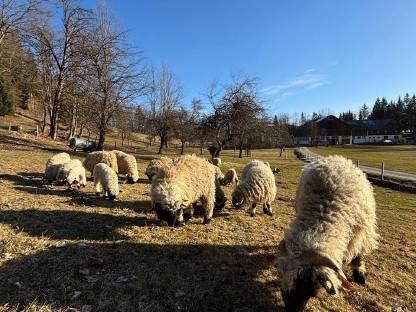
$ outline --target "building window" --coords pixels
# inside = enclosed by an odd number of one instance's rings
[[[384,136],[384,139],[388,139],[388,136]]]
[[[394,139],[398,139],[399,138],[397,134],[396,136],[395,134]]]

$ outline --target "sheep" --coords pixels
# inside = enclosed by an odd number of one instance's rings
[[[66,181],[68,186],[70,187],[74,185],[75,185],[79,188],[87,186],[86,185],[86,173],[85,168],[81,165],[82,166],[77,166],[70,169],[67,176]]]
[[[148,177],[149,180],[152,180],[153,176],[155,176],[158,172],[162,168],[172,165],[173,161],[171,158],[166,157],[162,157],[160,158],[151,160],[148,165],[145,173]]]
[[[111,151],[116,155],[117,160],[118,172],[120,174],[126,174],[128,183],[132,184],[137,182],[139,178],[136,159],[133,155],[120,151],[116,150]]]
[[[372,187],[363,172],[354,166],[352,162],[340,156],[330,156],[305,165],[297,191],[295,204],[296,212],[295,217],[280,244],[276,260],[278,270],[282,276],[281,291],[286,308],[291,311],[302,311],[310,297],[316,296],[321,285],[329,294],[334,295],[344,288],[351,290],[356,289],[347,279],[342,270],[342,263],[350,264],[353,270],[353,280],[358,283],[365,283],[365,269],[363,257],[377,247],[378,238],[376,220],[376,206]]]
[[[118,171],[117,158],[115,153],[110,151],[96,151],[88,154],[83,163],[83,165],[85,169],[91,172],[91,176],[93,176],[93,171],[96,164],[100,163],[104,163],[108,165],[110,167],[117,173]]]
[[[258,160],[253,160],[243,168],[240,182],[235,188],[232,194],[232,201],[235,208],[240,208],[243,204],[248,203],[250,206],[250,213],[253,218],[256,213],[256,204],[263,202],[263,210],[265,214],[272,216],[271,202],[275,199],[276,193],[276,188],[275,179],[270,167],[263,162]]]
[[[44,176],[44,180],[48,180],[51,181],[55,180],[59,169],[61,165],[69,161],[70,161],[70,155],[64,152],[56,154],[47,160]]]
[[[103,194],[104,198],[107,194],[110,200],[114,200],[119,194],[118,176],[114,170],[109,166],[103,163],[98,163],[93,170],[94,182],[94,186],[96,191],[96,195],[99,196]]]
[[[184,218],[184,212],[191,217],[192,205],[200,200],[204,211],[204,219],[203,224],[209,224],[212,218],[216,199],[216,193],[219,194],[216,190],[219,185],[219,183],[215,176],[215,171],[212,165],[205,160],[194,155],[186,155],[177,158],[173,161],[171,166],[161,167],[153,178],[151,191],[152,205],[159,219],[166,221],[171,226],[177,226],[183,224]]]
[[[221,184],[225,186],[231,184],[237,184],[239,180],[235,169],[233,168],[232,168],[228,170],[220,181],[221,181]]]
[[[68,174],[70,170],[71,169],[75,167],[82,167],[82,164],[80,160],[76,159],[73,159],[69,161],[64,163],[65,164],[60,165],[55,179],[60,182],[66,182]]]
[[[209,162],[218,167],[221,166],[222,160],[221,162],[221,158],[217,157],[215,157]]]

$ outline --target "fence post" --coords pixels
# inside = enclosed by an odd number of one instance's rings
[[[385,167],[384,162],[382,162],[381,171],[381,180],[384,180],[384,173]]]
[[[9,129],[8,130],[10,134],[11,132],[11,122],[9,122]]]
[[[36,137],[40,136],[39,135],[39,126],[37,123],[36,128]]]
[[[358,169],[360,166],[360,162],[357,158],[356,165]]]

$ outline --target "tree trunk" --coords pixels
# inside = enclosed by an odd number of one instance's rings
[[[162,154],[164,144],[166,143],[164,142],[165,140],[164,136],[160,136],[160,145],[159,149],[158,154]]]
[[[78,134],[78,137],[81,137],[83,133],[84,128],[84,124],[81,124]]]
[[[77,124],[77,119],[76,108],[73,108],[71,111],[71,115],[70,128],[66,140],[67,138],[67,140],[71,138],[75,135]]]
[[[97,148],[98,151],[103,151],[104,149],[105,140],[106,136],[106,119],[104,114],[102,114],[100,122],[99,133],[99,138]]]
[[[47,111],[48,113],[46,106],[47,105],[44,105],[43,114],[43,119],[41,131],[43,136],[45,133],[46,127]]]
[[[125,134],[123,130],[122,129],[121,136],[121,141],[122,139],[121,145],[124,146],[124,142]]]
[[[239,148],[239,158],[242,158],[243,150],[243,141],[240,141]]]
[[[183,141],[181,141],[181,155],[185,154],[184,153],[184,148],[185,142]]]
[[[56,140],[58,133],[58,112],[56,111],[52,113],[51,118],[50,129],[49,136],[54,140]]]

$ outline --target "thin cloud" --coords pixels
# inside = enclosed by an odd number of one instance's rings
[[[259,91],[266,96],[283,97],[290,96],[294,95],[304,90],[316,89],[329,83],[327,80],[322,74],[318,73],[316,69],[311,68],[307,70],[302,74],[294,79],[289,81],[282,84],[273,85],[265,88]]]

